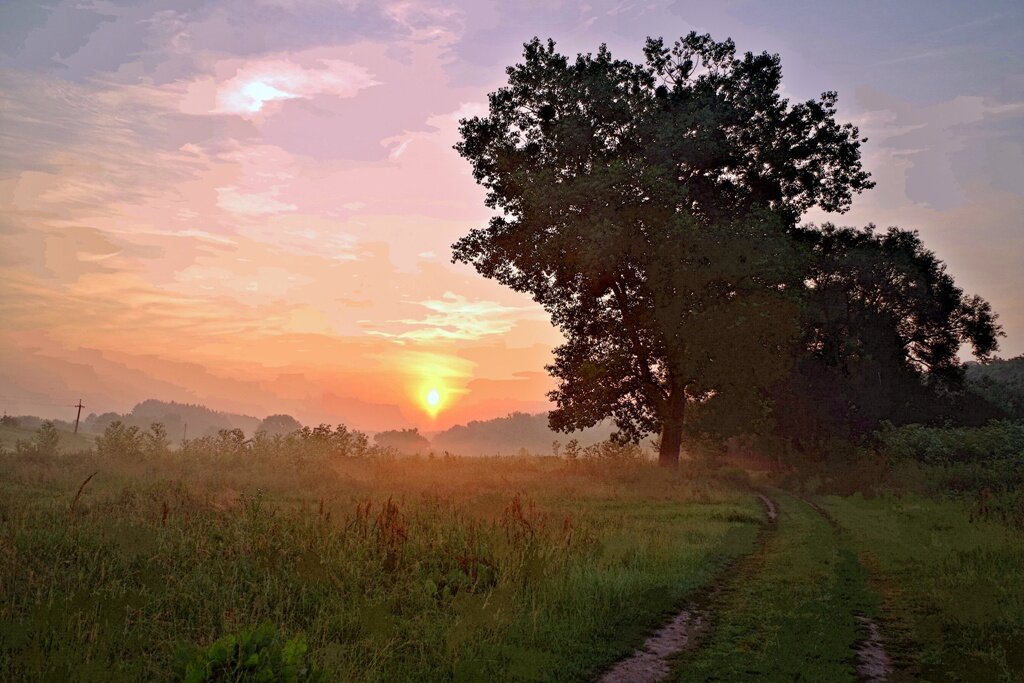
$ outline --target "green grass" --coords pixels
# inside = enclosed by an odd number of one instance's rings
[[[753,550],[761,518],[755,499],[730,487],[633,463],[600,471],[548,459],[327,460],[217,459],[107,460],[85,454],[58,458],[0,458],[0,680],[175,680],[182,673],[178,653],[270,620],[283,637],[305,634],[312,660],[327,672],[327,680],[587,680],[629,651],[672,610],[705,585],[730,559]],[[98,470],[72,511],[70,505],[83,479]]]
[[[871,613],[874,605],[865,587],[864,573],[842,535],[806,503],[781,495],[778,526],[759,553],[742,564],[713,606],[713,629],[695,652],[683,655],[677,668],[676,681],[856,681],[853,648],[859,634],[854,612]]]
[[[639,462],[569,463],[552,458],[354,458],[181,455],[114,459],[81,453],[61,456],[0,455],[0,680],[180,680],[186,658],[219,640],[271,623],[280,647],[302,636],[310,659],[331,681],[590,680],[636,647],[673,612],[722,584],[710,603],[712,628],[675,663],[678,681],[854,681],[854,644],[863,636],[853,615],[865,612],[877,622],[898,669],[893,680],[1024,681],[1024,540],[1010,526],[974,520],[964,504],[918,496],[820,499],[836,526],[800,499],[779,492],[779,524],[766,530],[760,505],[747,491],[745,473],[731,470],[666,472]]]
[[[883,597],[888,632],[894,636],[895,655],[925,681],[1024,681],[1024,539],[1019,530],[981,520],[972,521],[969,511],[960,503],[913,496],[866,499],[858,497],[825,499],[826,508],[851,532],[860,553],[876,575],[874,586]]]

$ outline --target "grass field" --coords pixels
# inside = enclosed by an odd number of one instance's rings
[[[1018,530],[976,518],[962,504],[913,496],[867,500],[857,496],[828,499],[823,504],[850,533],[856,551],[873,575],[872,586],[883,601],[883,625],[892,636],[894,653],[912,676],[931,681],[1024,681],[1024,535]]]
[[[666,478],[648,466],[627,465],[600,471],[544,459],[315,461],[286,464],[264,461],[103,461],[89,455],[73,458],[4,460],[0,477],[0,594],[0,680],[171,680],[180,674],[179,651],[270,620],[283,635],[306,634],[312,659],[334,680],[588,679],[625,653],[683,599],[707,583],[728,559],[751,551],[760,523],[758,503],[750,496],[713,482]],[[79,485],[93,470],[97,473],[71,509]]]
[[[5,456],[0,459],[0,680],[179,680],[198,648],[269,622],[279,643],[303,635],[310,662],[330,680],[590,680],[638,646],[649,632],[686,603],[710,593],[710,628],[673,662],[673,681],[855,681],[855,648],[866,636],[857,614],[878,622],[895,669],[890,680],[1008,681],[1024,679],[1024,545],[1018,533],[997,523],[972,521],[967,506],[919,497],[821,498],[816,505],[780,490],[768,491],[781,508],[777,522],[769,525],[742,472],[685,468],[672,475],[643,462],[576,462],[547,458],[449,458],[277,459],[262,457],[103,458],[89,453],[72,456]]]
[[[910,495],[866,500],[860,496],[826,498],[821,509],[816,504],[778,492],[781,508],[777,533],[729,582],[715,609],[716,627],[699,649],[678,661],[677,681],[793,680],[822,681],[857,681],[855,648],[868,636],[855,616],[865,616],[879,625],[892,666],[887,680],[961,681],[1024,681],[1024,540],[1018,530],[972,517],[972,511],[962,503]]]

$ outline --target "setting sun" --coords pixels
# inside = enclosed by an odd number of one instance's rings
[[[442,391],[436,384],[428,384],[421,390],[420,397],[421,403],[426,412],[431,418],[435,418],[441,410],[443,402],[443,396]]]

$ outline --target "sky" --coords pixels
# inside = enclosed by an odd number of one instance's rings
[[[1000,356],[1024,354],[1024,7],[1020,2],[849,2],[626,0],[379,0],[5,0],[0,6],[0,408],[9,413],[74,418],[70,405],[81,398],[88,412],[126,411],[145,398],[184,401],[259,416],[284,411],[307,423],[340,422],[370,431],[413,426],[429,431],[469,420],[545,410],[552,382],[543,369],[560,337],[533,301],[450,262],[450,244],[491,215],[465,161],[453,151],[459,118],[479,114],[530,37],[554,38],[564,53],[589,52],[606,42],[615,56],[639,60],[645,36],[675,38],[693,30],[735,39],[739,50],[780,54],[786,95],[796,101],[838,90],[840,118],[856,123],[867,138],[863,161],[877,183],[845,215],[807,214],[806,220],[917,229],[964,289],[990,300],[1006,332]],[[439,406],[426,406],[429,391],[438,390]]]

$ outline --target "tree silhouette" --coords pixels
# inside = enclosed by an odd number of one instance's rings
[[[917,233],[893,228],[877,233],[873,225],[861,230],[827,225],[794,228],[792,234],[813,255],[809,263],[799,359],[792,374],[776,395],[776,418],[782,434],[811,445],[833,437],[854,438],[876,429],[883,419],[898,423],[969,417],[966,413],[979,408],[957,404],[964,389],[965,371],[957,353],[966,344],[980,361],[989,360],[1002,333],[989,304],[979,297],[964,295],[935,254],[925,248]]]
[[[260,423],[256,431],[259,432],[264,432],[269,435],[285,435],[302,429],[302,424],[292,416],[285,414],[275,414],[264,418]]]
[[[644,64],[614,59],[605,46],[572,62],[536,38],[525,45],[523,63],[508,68],[508,85],[489,95],[489,115],[462,121],[458,151],[471,162],[475,179],[487,189],[486,204],[501,213],[456,243],[453,258],[518,291],[529,292],[567,337],[548,370],[558,379],[551,428],[566,431],[592,426],[605,417],[613,417],[623,439],[636,440],[651,432],[660,432],[660,463],[677,464],[688,406],[729,395],[760,399],[751,392],[785,374],[786,349],[799,332],[799,306],[796,297],[804,265],[787,230],[809,206],[843,212],[854,194],[873,185],[860,163],[858,129],[835,122],[835,92],[793,106],[779,95],[780,58],[769,54],[736,56],[734,44],[691,33],[668,49],[661,40],[647,40]]]
[[[373,438],[376,445],[385,449],[391,449],[404,454],[415,454],[430,451],[430,442],[414,428],[398,430],[390,430],[377,433]]]

